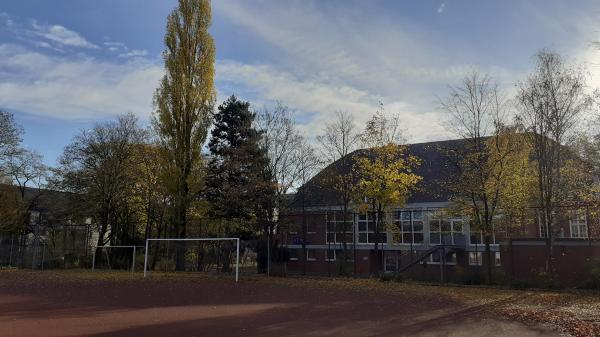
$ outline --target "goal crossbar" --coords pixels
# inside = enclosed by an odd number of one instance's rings
[[[135,272],[135,263],[136,249],[139,248],[144,248],[144,246],[126,245],[116,245],[114,246],[90,246],[93,248],[92,263],[92,272],[95,270],[96,252],[98,248],[133,248],[132,259],[132,265],[131,272]],[[109,269],[110,267],[110,262],[106,261],[109,263]]]
[[[240,238],[183,238],[179,239],[175,238],[147,238],[145,246],[144,271],[144,278],[147,274],[148,254],[148,250],[149,252],[148,246],[150,241],[236,241],[236,264],[235,281],[238,282],[239,278],[239,264],[240,242]]]

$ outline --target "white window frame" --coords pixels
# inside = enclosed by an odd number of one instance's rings
[[[368,212],[366,213],[362,213],[357,215],[356,224],[356,236],[357,234],[356,242],[359,244],[367,244],[374,245],[374,242],[369,242],[369,234],[374,236],[375,232],[374,228],[376,221],[377,223],[378,212]],[[386,240],[378,243],[378,244],[383,245],[387,245],[387,231],[384,229],[382,229],[379,234],[384,236],[385,234]],[[364,230],[360,230],[359,223],[364,222],[366,227],[366,231]],[[366,242],[360,240],[361,233],[366,235]],[[369,220],[369,213],[373,213],[373,217],[372,220]],[[365,220],[360,219],[361,216],[365,216]]]
[[[570,230],[570,237],[578,239],[588,239],[588,231],[587,216],[586,212],[573,212],[576,214],[571,215],[569,220]],[[574,227],[578,229],[574,232]],[[578,233],[575,237],[574,233]]]
[[[398,268],[398,257],[393,255],[391,256],[385,256],[384,261],[384,272],[389,273],[393,273],[397,272]],[[388,259],[393,259],[394,263],[394,267],[393,270],[388,270]]]
[[[481,251],[470,251],[468,254],[468,262],[469,266],[482,266],[483,264],[483,255]],[[471,257],[473,256],[474,258]]]
[[[542,238],[547,238],[548,234],[548,225],[544,226],[542,221],[542,217],[539,211],[538,212],[538,223],[539,237]]]
[[[317,261],[316,253],[316,249],[311,249],[307,248],[306,251],[306,261]],[[312,251],[313,251],[315,255],[314,259],[309,257],[309,252]]]
[[[433,261],[434,255],[439,257],[439,251],[431,254],[429,256],[426,262],[428,263],[426,264],[436,265],[440,265],[441,263],[441,261]],[[452,266],[457,264],[457,256],[456,252],[451,253],[453,257],[452,261],[450,261],[446,260],[445,265],[452,265]]]
[[[338,241],[338,234],[350,235],[351,240],[346,243],[350,244],[354,243],[354,234],[351,227],[355,224],[351,216],[346,219],[346,223],[350,229],[350,231],[344,232],[339,232],[335,231],[336,226],[338,224],[344,225],[343,214],[339,214],[343,217],[339,221],[337,216],[338,212],[330,213],[326,214],[325,241],[328,245],[330,243],[334,244],[343,242]],[[333,241],[329,241],[329,234],[333,234]],[[332,219],[329,219],[330,214],[332,217]],[[331,231],[332,228],[334,231]]]
[[[332,262],[336,261],[337,255],[336,249],[326,249],[325,260],[325,261]],[[329,253],[332,252],[333,252],[333,259],[330,259],[329,257]]]
[[[297,257],[292,257],[290,256],[289,260],[292,261],[298,261],[298,254],[300,249],[291,249],[296,252],[295,256]]]
[[[483,253],[485,252],[479,251],[470,251],[468,257],[468,262],[469,266],[482,266],[483,264]],[[501,256],[500,252],[493,252],[494,254],[494,264],[497,268],[501,266]],[[473,263],[471,256],[472,254],[476,256],[475,259],[476,263]]]
[[[452,245],[456,244],[455,239],[455,235],[466,235],[466,230],[465,226],[466,222],[465,219],[457,218],[445,218],[443,215],[443,211],[436,210],[431,212],[439,213],[439,217],[437,218],[428,219],[429,227],[429,241],[430,245],[441,245],[443,242],[443,237],[442,222],[447,220],[450,224],[450,231],[451,243]],[[437,221],[439,230],[437,231],[431,231],[431,221]],[[439,241],[435,242],[431,241],[431,234],[439,234]],[[461,223],[462,231],[455,231],[455,223]]]
[[[425,244],[425,217],[424,215],[425,211],[420,209],[398,209],[392,213],[392,223],[396,225],[399,231],[391,233],[393,235],[397,235],[398,237],[396,244],[413,245],[421,245]],[[421,231],[415,231],[415,222],[421,222]],[[422,236],[421,242],[415,242],[415,234],[421,234]],[[404,224],[405,222],[410,224],[410,231],[404,231]],[[409,215],[408,219],[404,219],[405,214]],[[416,213],[420,213],[420,217],[415,216]]]

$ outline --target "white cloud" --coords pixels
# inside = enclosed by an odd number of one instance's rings
[[[162,66],[142,59],[138,59],[123,63],[113,63],[86,57],[72,58],[54,57],[13,45],[0,44],[0,107],[28,112],[32,114],[62,119],[86,118],[91,119],[101,118],[127,112],[147,117],[152,112],[152,98],[163,72]]]
[[[333,112],[340,110],[348,111],[355,116],[358,125],[363,125],[372,115],[380,102],[383,102],[388,113],[397,113],[401,116],[403,127],[412,141],[436,140],[446,138],[447,134],[439,122],[439,115],[434,112],[424,112],[407,103],[342,84],[334,84],[318,81],[302,80],[287,72],[278,70],[268,65],[252,65],[229,61],[217,62],[216,76],[219,86],[221,99],[231,94],[238,94],[244,99],[248,99],[243,95],[252,95],[263,99],[253,101],[254,106],[260,108],[262,104],[269,104],[277,100],[281,100],[295,111],[297,117],[306,133],[312,137],[316,135],[325,123],[330,121],[334,116]],[[232,92],[222,92],[229,89]]]
[[[446,6],[446,2],[442,2],[438,8],[437,11],[438,14],[442,14],[444,11]]]
[[[12,27],[14,24],[14,22],[8,14],[4,12],[0,12],[0,22],[4,22],[2,23],[7,27]]]
[[[60,25],[47,25],[39,24],[34,20],[31,25],[33,29],[32,34],[42,37],[52,42],[60,45],[77,47],[84,48],[91,48],[95,49],[99,47],[87,40],[78,33],[68,29]]]
[[[122,58],[138,57],[145,56],[148,54],[147,50],[138,50],[134,49],[134,50],[127,51],[126,53],[123,53],[118,56]]]
[[[452,48],[445,48],[445,36],[438,32],[390,17],[370,17],[366,6],[359,2],[351,2],[356,6],[319,7],[322,3],[308,0],[286,2],[285,6],[272,5],[254,6],[242,1],[222,0],[214,3],[215,11],[271,47],[270,65],[220,64],[216,79],[236,79],[236,83],[229,88],[249,88],[251,96],[273,100],[281,100],[300,114],[306,113],[311,136],[337,109],[347,110],[355,114],[359,123],[364,121],[376,110],[379,100],[383,101],[388,112],[400,112],[412,141],[444,138],[448,136],[439,122],[447,117],[438,110],[436,96],[445,94],[447,84],[455,84],[473,68],[492,73],[503,83],[515,78],[515,74],[499,65],[489,64],[470,64],[463,56],[472,50],[458,40]]]

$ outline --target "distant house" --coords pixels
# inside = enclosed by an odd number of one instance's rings
[[[338,273],[344,239],[350,252],[349,270],[355,270],[356,275],[367,276],[377,272],[377,258],[385,273],[401,273],[412,279],[430,281],[478,282],[484,249],[482,233],[472,228],[467,218],[450,215],[448,211],[452,197],[446,183],[458,173],[455,160],[448,155],[449,150],[459,150],[466,145],[463,139],[408,145],[408,153],[418,157],[422,162],[416,173],[423,178],[418,190],[412,194],[404,206],[396,208],[385,214],[387,222],[393,223],[398,230],[393,232],[383,229],[378,241],[379,249],[377,256],[374,249],[375,235],[374,226],[375,214],[355,213],[346,214],[347,225],[343,226],[343,215],[339,194],[326,182],[332,172],[347,172],[351,167],[341,167],[341,161],[332,163],[299,189],[287,213],[281,215],[283,225],[279,233],[281,242],[288,248],[291,256],[286,267],[287,272],[325,275]],[[491,248],[494,254],[495,274],[505,279],[535,281],[545,269],[547,252],[546,247],[546,232],[536,219],[537,210],[531,208],[533,222],[523,227],[515,228],[495,228]],[[594,265],[600,266],[600,241],[590,233],[590,225],[599,226],[589,209],[580,206],[565,210],[560,217],[560,238],[556,239],[555,260],[558,273],[562,283],[566,285],[575,285],[585,281]],[[350,162],[360,154],[360,150],[350,154]],[[306,236],[301,231],[302,223],[306,223]]]
[[[80,196],[72,193],[27,187],[22,191],[16,186],[2,185],[2,192],[7,197],[15,197],[20,199],[23,191],[23,204],[24,220],[17,230],[11,230],[4,225],[0,231],[0,265],[9,265],[30,268],[41,268],[43,263],[54,266],[62,266],[70,264],[88,254],[90,245],[97,233],[92,224],[92,218],[87,210],[80,206]]]

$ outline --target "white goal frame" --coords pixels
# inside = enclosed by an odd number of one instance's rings
[[[125,245],[118,245],[114,246],[92,246],[93,250],[92,263],[92,267],[91,271],[94,272],[95,268],[96,254],[97,249],[100,248],[133,248],[132,259],[132,264],[131,273],[135,272],[135,263],[136,249],[138,248],[142,248],[145,246]],[[110,268],[110,261],[108,261],[108,255],[107,256],[107,262],[109,265],[109,270]]]
[[[239,278],[239,265],[240,243],[240,238],[150,238],[146,240],[145,248],[144,269],[144,278],[147,274],[148,252],[149,251],[148,246],[150,241],[236,241],[236,254],[235,277],[235,281],[238,282]]]

